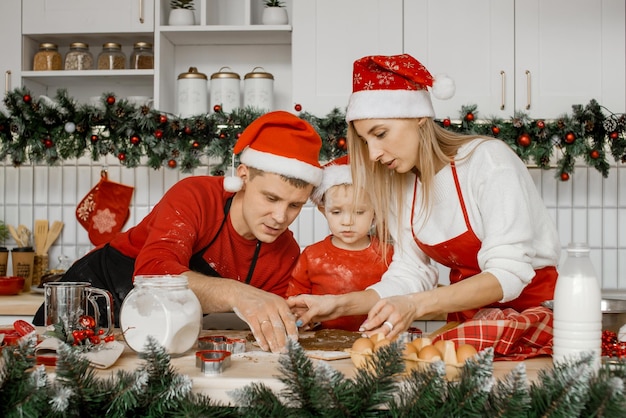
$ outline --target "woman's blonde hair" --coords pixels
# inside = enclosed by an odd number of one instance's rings
[[[388,228],[390,208],[403,208],[407,174],[400,174],[385,167],[379,162],[370,160],[367,145],[355,130],[351,121],[348,125],[347,137],[353,181],[357,190],[368,190],[371,195],[375,212],[376,232],[382,244],[391,242]],[[421,118],[416,120],[417,136],[421,142],[418,148],[416,175],[419,177],[421,184],[419,188],[422,198],[422,206],[418,209],[423,220],[428,218],[430,202],[434,178],[439,168],[448,164],[453,160],[459,148],[466,143],[477,138],[478,136],[459,134],[440,127],[432,118]],[[398,230],[402,229],[400,212],[398,214]],[[385,244],[381,248],[385,252]]]

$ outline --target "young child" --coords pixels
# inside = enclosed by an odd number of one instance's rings
[[[355,291],[365,290],[369,286],[378,282],[390,263],[393,250],[390,245],[387,250],[387,260],[383,259],[378,239],[370,234],[374,218],[374,210],[368,193],[364,192],[358,202],[354,203],[354,189],[347,155],[324,166],[322,183],[313,192],[311,199],[326,218],[331,232],[324,240],[313,244],[304,249],[292,273],[292,278],[287,289],[287,297],[302,294],[312,294],[319,295],[330,294],[337,295]],[[321,322],[321,328],[357,331],[367,315],[341,317]]]

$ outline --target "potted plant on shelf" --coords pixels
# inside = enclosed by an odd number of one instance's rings
[[[170,3],[171,10],[169,16],[168,24],[174,26],[195,25],[194,7],[193,0],[171,0]]]
[[[262,18],[262,23],[266,25],[283,25],[288,24],[288,18],[287,11],[283,2],[279,0],[264,0],[265,7],[263,11]]]

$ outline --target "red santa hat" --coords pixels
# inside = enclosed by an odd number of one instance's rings
[[[349,164],[349,158],[347,154],[330,162],[323,167],[323,174],[321,184],[314,189],[310,199],[314,203],[317,205],[322,205],[325,193],[332,187],[340,185],[349,185],[353,184],[351,172],[351,168]]]
[[[322,171],[319,161],[319,155],[322,143],[320,136],[308,122],[288,112],[282,111],[273,111],[265,114],[255,120],[244,130],[233,149],[234,154],[241,154],[239,159],[241,163],[260,170],[303,180],[315,186],[320,184],[322,177]],[[224,178],[224,190],[235,192],[241,190],[243,184],[241,178],[234,176]]]
[[[435,114],[428,89],[430,86],[434,97],[441,99],[448,99],[454,95],[455,87],[453,80],[444,75],[433,77],[421,63],[408,54],[389,56],[367,56],[354,62],[353,71],[353,92],[350,98],[346,114],[346,122],[362,119],[435,117]]]

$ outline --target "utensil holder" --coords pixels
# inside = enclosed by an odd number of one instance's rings
[[[41,278],[49,269],[49,258],[48,254],[35,254],[34,258],[32,280],[32,287],[38,287],[41,282]]]

